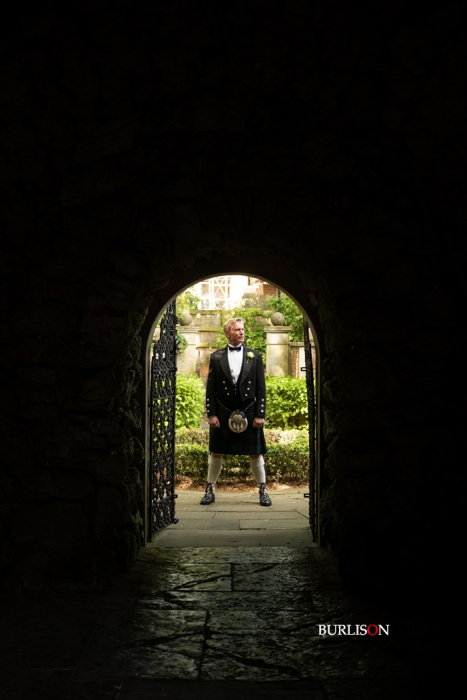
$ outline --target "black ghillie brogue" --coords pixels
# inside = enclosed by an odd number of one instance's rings
[[[213,491],[214,484],[210,483],[208,483],[205,491],[205,495],[204,496],[200,502],[201,505],[208,505],[212,503],[214,503],[215,499],[214,489]]]
[[[264,506],[268,506],[272,505],[272,503],[267,491],[266,484],[264,483],[259,485],[259,495],[260,505]]]

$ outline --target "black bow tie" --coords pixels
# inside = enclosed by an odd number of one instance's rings
[[[240,351],[242,346],[240,345],[235,347],[229,346],[228,345],[229,351]]]

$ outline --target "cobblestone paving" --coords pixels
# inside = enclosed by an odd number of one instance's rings
[[[41,698],[68,700],[103,698],[115,700],[143,700],[151,698],[257,699],[302,698],[320,700],[416,698],[425,696],[423,680],[423,631],[416,620],[392,606],[364,602],[346,592],[337,574],[335,557],[315,545],[304,547],[174,547],[162,548],[151,545],[142,550],[134,568],[105,591],[37,593],[3,601],[0,647],[3,669],[2,700],[27,700]],[[390,624],[390,636],[318,636],[318,624],[366,625],[372,623]]]

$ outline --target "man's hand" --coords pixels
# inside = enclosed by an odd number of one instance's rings
[[[259,417],[255,417],[253,421],[253,428],[258,428],[263,427],[265,423],[265,419]]]
[[[211,427],[218,428],[220,427],[220,423],[218,417],[216,416],[212,416],[208,418],[208,422]]]

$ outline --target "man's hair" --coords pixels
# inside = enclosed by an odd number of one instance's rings
[[[237,318],[233,318],[226,321],[223,327],[224,333],[228,333],[233,325],[236,323],[241,323],[245,324],[245,319],[244,319],[240,317],[235,317]]]

